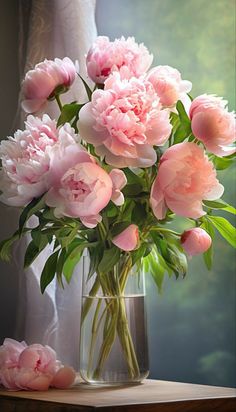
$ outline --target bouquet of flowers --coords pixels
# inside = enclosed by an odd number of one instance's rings
[[[29,114],[25,122],[25,129],[16,131],[15,135],[2,141],[0,147],[1,168],[0,199],[5,204],[23,208],[19,221],[19,228],[10,239],[3,241],[0,246],[0,257],[9,261],[11,244],[25,234],[30,234],[32,239],[26,250],[24,263],[27,268],[48,244],[53,244],[53,252],[45,263],[41,277],[41,293],[55,277],[61,286],[70,281],[75,267],[86,249],[89,255],[88,280],[95,276],[89,296],[96,296],[100,287],[106,296],[123,296],[131,268],[137,271],[141,268],[150,273],[160,290],[165,274],[185,277],[187,270],[187,256],[203,253],[206,264],[210,270],[212,263],[212,241],[216,229],[232,246],[236,246],[235,229],[225,217],[215,215],[215,211],[219,210],[235,214],[235,208],[221,199],[224,189],[217,179],[217,169],[225,169],[231,165],[235,157],[235,149],[232,144],[235,138],[235,124],[234,113],[229,113],[226,101],[217,96],[204,94],[193,99],[190,94],[192,82],[183,80],[179,71],[169,66],[158,66],[150,69],[153,57],[143,44],[138,45],[133,38],[121,38],[112,42],[106,37],[98,37],[88,52],[86,59],[88,77],[95,83],[92,89],[80,75],[78,64],[74,64],[69,58],[49,60],[40,63],[27,73],[22,84],[22,108]],[[107,308],[104,336],[109,336],[108,340],[104,339],[94,376],[99,375],[111,349],[115,336],[119,337],[130,375],[135,377],[138,373],[138,367],[126,316],[124,304],[114,299]],[[71,88],[78,74],[87,94],[87,102],[82,104],[76,101],[66,104],[62,103],[61,96]],[[189,223],[189,228],[182,233],[176,232],[172,226],[176,216],[183,216]],[[60,112],[57,120],[51,119],[45,112],[51,101],[57,101]],[[84,302],[81,323],[87,317],[91,303],[89,298]],[[26,226],[31,215],[36,215],[38,223],[34,228]]]

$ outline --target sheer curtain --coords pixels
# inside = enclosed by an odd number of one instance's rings
[[[81,296],[81,278],[80,274],[81,264],[77,266],[71,283],[63,290],[59,288],[56,282],[51,283],[45,293],[41,295],[39,284],[41,270],[52,248],[48,247],[26,271],[19,269],[19,283],[18,313],[16,337],[25,339],[28,343],[38,342],[52,346],[57,351],[58,357],[65,363],[78,367],[79,327]],[[20,36],[19,61],[22,72],[28,70],[45,58],[52,59],[56,57],[62,58],[66,56],[70,57],[73,61],[78,60],[80,65],[80,74],[86,78],[85,61],[84,57],[96,35],[95,14],[95,0],[34,0],[30,2],[20,1]],[[85,96],[82,84],[78,79],[72,90],[62,97],[63,102],[71,101],[75,99],[85,100]],[[25,239],[16,246],[14,253],[15,262],[18,268],[23,268],[23,255],[29,239]],[[56,106],[51,105],[47,112],[53,117],[58,114]],[[34,218],[30,224],[35,225]]]

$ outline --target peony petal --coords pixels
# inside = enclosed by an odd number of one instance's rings
[[[57,388],[61,389],[65,389],[73,385],[74,382],[76,377],[76,374],[74,369],[70,367],[66,366],[65,366],[58,370],[51,383],[51,386]]]

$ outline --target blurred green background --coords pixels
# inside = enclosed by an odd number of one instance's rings
[[[156,294],[151,278],[147,277],[148,308],[151,378],[226,386],[236,386],[236,334],[235,330],[236,294],[236,262],[235,253],[221,237],[217,235],[214,247],[214,264],[211,272],[206,270],[201,256],[193,258],[190,262],[188,277],[184,280],[166,279],[162,296]],[[235,107],[235,0],[97,0],[97,25],[99,34],[107,35],[112,39],[122,36],[134,36],[138,42],[143,42],[154,55],[154,65],[165,64],[178,68],[181,72],[183,78],[193,81],[192,95],[196,96],[203,93],[214,93],[228,99],[230,111]],[[219,179],[225,186],[224,200],[235,205],[235,169],[231,166],[228,170],[219,172]],[[227,216],[233,222],[232,216]]]

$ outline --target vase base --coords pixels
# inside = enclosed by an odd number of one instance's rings
[[[99,380],[92,379],[87,377],[86,375],[87,374],[82,371],[80,371],[80,375],[83,380],[83,383],[89,386],[97,386],[101,387],[108,386],[113,386],[111,387],[118,386],[137,385],[142,383],[148,376],[149,375],[149,371],[136,378],[132,379],[127,379],[127,378],[116,380],[103,379]]]

